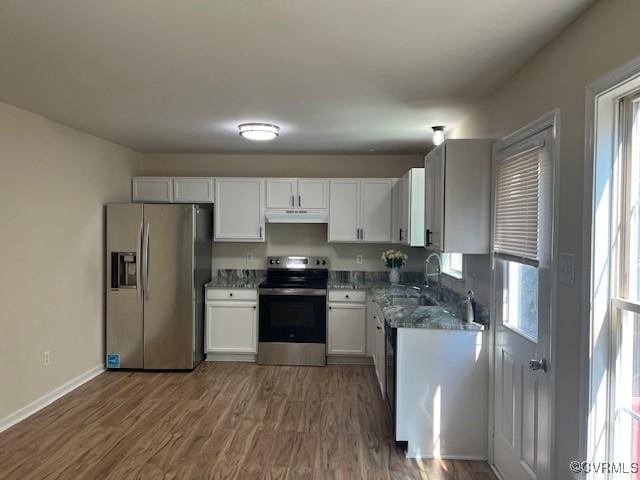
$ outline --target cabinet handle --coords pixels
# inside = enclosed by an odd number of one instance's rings
[[[399,241],[402,241],[402,228],[400,228],[399,231]]]
[[[263,236],[263,228],[261,227],[259,227],[259,238],[262,238]]]
[[[425,234],[425,244],[426,246],[430,246],[432,242],[431,242],[430,238],[431,234],[431,230],[430,229],[426,229]]]
[[[301,195],[298,195],[298,206],[301,207]]]
[[[255,311],[257,308],[257,306],[254,305],[253,308]],[[378,328],[380,328],[379,326]]]
[[[295,207],[295,196],[293,195],[291,195],[291,206],[294,207]]]
[[[327,308],[330,310],[333,308],[330,306]]]
[[[348,299],[349,297],[348,293],[346,296],[345,294],[345,298]]]
[[[229,296],[232,297],[233,297],[233,293],[230,293]]]
[[[379,330],[381,330],[381,327],[377,325],[376,328]]]

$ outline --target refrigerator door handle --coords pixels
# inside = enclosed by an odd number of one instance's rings
[[[143,259],[144,263],[143,270],[143,279],[144,293],[145,299],[148,299],[149,285],[149,234],[150,226],[148,222],[145,229],[143,247]]]
[[[142,297],[142,287],[141,280],[142,282],[141,273],[142,268],[141,266],[142,258],[141,253],[143,238],[143,222],[141,221],[139,225],[137,240],[136,251],[136,289],[138,297]]]

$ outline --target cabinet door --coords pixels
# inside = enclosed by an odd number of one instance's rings
[[[442,250],[443,228],[444,189],[445,147],[441,146],[427,155],[425,159],[425,221],[424,225],[425,231],[425,237],[424,241],[425,247],[434,250]]]
[[[214,196],[213,191],[214,187],[212,178],[200,177],[202,178],[177,178],[173,179],[173,202],[180,203],[214,203]]]
[[[259,178],[224,178],[215,180],[215,212],[214,221],[215,225],[214,240],[219,241],[264,241],[264,180]]]
[[[297,179],[273,178],[266,179],[266,193],[267,197],[266,204],[267,208],[272,209],[285,209],[297,206],[297,198],[298,194]]]
[[[327,350],[328,354],[337,355],[365,355],[366,347],[366,307],[362,304],[330,304],[328,314],[328,341]]]
[[[411,168],[409,179],[408,206],[408,245],[415,247],[420,247],[424,246],[424,193],[425,181],[424,168]]]
[[[352,179],[330,180],[330,210],[328,232],[328,240],[331,242],[355,242],[359,241],[360,215],[360,181]]]
[[[386,372],[385,363],[385,339],[384,322],[376,316],[375,344],[376,364],[376,369],[381,392],[384,398],[385,392],[385,376]]]
[[[401,222],[400,218],[401,212],[401,198],[402,182],[400,177],[392,179],[392,204],[391,229],[392,243],[401,243]]]
[[[255,303],[243,302],[209,302],[206,307],[206,352],[243,353],[257,353],[257,307]]]
[[[361,239],[366,242],[385,243],[391,242],[391,179],[370,179],[361,181]]]
[[[411,171],[409,171],[401,178],[400,205],[400,209],[399,226],[401,234],[401,238],[400,243],[407,245],[409,243],[410,235],[410,206],[411,184]]]
[[[328,200],[328,181],[324,179],[300,179],[298,182],[298,191],[297,206],[301,208],[312,209],[327,209],[329,201]]]
[[[172,202],[173,198],[172,191],[172,179],[165,177],[134,177],[132,180],[132,200],[135,202]]]

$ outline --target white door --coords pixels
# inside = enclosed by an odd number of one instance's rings
[[[266,193],[267,197],[266,202],[266,208],[273,209],[283,209],[292,208],[297,206],[298,190],[296,179],[274,178],[268,178],[266,181]]]
[[[338,179],[330,181],[330,211],[328,231],[328,240],[331,242],[355,242],[359,241],[360,233],[360,181],[356,179]]]
[[[264,181],[260,178],[224,178],[215,180],[215,213],[214,220],[215,226],[214,237],[215,241],[264,241]]]
[[[495,333],[494,364],[494,454],[493,463],[504,479],[522,480],[527,479],[546,480],[550,478],[551,406],[549,369],[554,365],[550,350],[551,340],[551,312],[553,281],[552,239],[549,227],[553,220],[553,168],[540,167],[538,171],[545,171],[548,182],[541,180],[532,183],[540,185],[546,184],[548,188],[536,187],[540,199],[528,204],[535,204],[539,236],[537,250],[540,261],[530,258],[514,261],[503,254],[495,253],[494,272],[495,311],[494,316]],[[523,175],[530,167],[517,163],[517,158],[536,144],[543,144],[544,158],[550,163],[552,138],[547,131],[510,147],[496,157],[496,162],[509,158],[515,162],[509,168],[517,172],[510,185],[504,189],[506,201],[499,215],[494,197],[494,209],[498,223],[509,224],[502,232],[511,235],[513,231],[511,225],[523,226],[524,213],[512,216],[513,204],[522,193]],[[519,249],[528,241],[518,233],[522,240],[522,246],[512,240],[502,243],[503,247]],[[500,236],[494,224],[494,253]],[[507,184],[504,180],[497,179],[496,183]]]
[[[215,302],[207,303],[206,310],[206,351],[213,353],[257,353],[257,308],[256,303],[231,301],[229,302]]]
[[[360,235],[361,239],[366,242],[387,243],[391,242],[391,179],[370,179],[361,181],[361,231]]]
[[[366,347],[366,307],[362,304],[330,304],[328,314],[328,338],[327,353],[335,355],[365,355]]]
[[[301,208],[310,209],[327,209],[329,204],[329,192],[328,181],[325,179],[300,179],[298,182],[298,191],[297,206]]]

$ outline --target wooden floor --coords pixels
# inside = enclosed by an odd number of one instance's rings
[[[64,397],[32,417],[0,435],[0,479],[98,479],[102,480],[151,479],[413,479],[487,480],[495,478],[485,462],[408,460],[392,446],[389,421],[371,366],[276,367],[228,363],[204,363],[191,373],[107,372]]]

